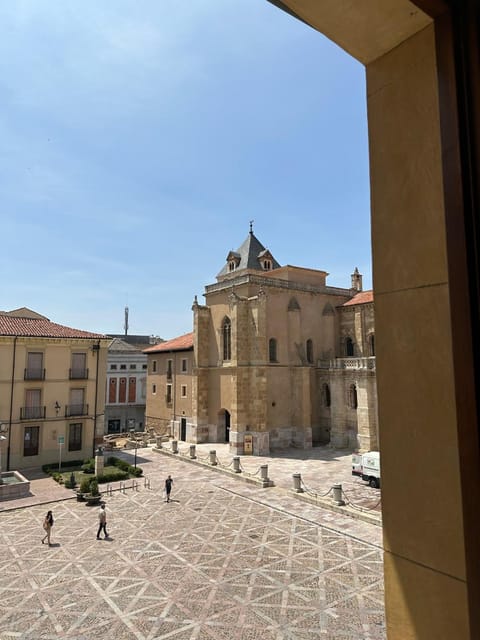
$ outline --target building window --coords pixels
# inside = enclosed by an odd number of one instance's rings
[[[42,394],[41,389],[27,389],[25,392],[25,406],[21,412],[21,419],[36,419],[45,417],[45,413],[44,408],[41,404],[41,396]]]
[[[154,360],[152,362],[152,373],[156,373],[157,371],[157,362],[158,361]]]
[[[157,390],[157,388],[156,384],[153,384],[152,387],[152,394],[155,395]]]
[[[166,402],[167,404],[171,404],[172,402],[172,386],[171,384],[167,384],[166,387]]]
[[[222,323],[222,330],[223,352],[223,360],[227,361],[231,360],[231,321],[227,316]]]
[[[72,353],[72,358],[70,374],[70,379],[84,379],[88,378],[88,371],[86,365],[87,361],[87,357],[85,353]]]
[[[181,364],[181,371],[183,372],[187,372],[187,359],[182,359]]]
[[[117,379],[115,378],[110,378],[109,389],[108,402],[112,404],[116,403],[117,393]]]
[[[228,268],[230,272],[234,271],[236,267],[236,264],[234,260],[230,260],[228,264]]]
[[[168,361],[167,359],[167,369],[166,371],[167,379],[170,380],[172,379],[173,366],[173,362],[170,358]]]
[[[263,261],[263,269],[266,270],[271,270],[272,266],[272,264],[271,260],[266,259],[264,260]]]
[[[277,362],[277,340],[274,338],[270,338],[269,341],[269,362]]]
[[[354,355],[354,345],[353,341],[351,337],[347,337],[345,341],[345,355],[348,357],[353,357]]]
[[[181,396],[182,398],[186,398],[187,396],[187,385],[181,385]]]
[[[331,405],[331,396],[330,389],[328,384],[324,383],[322,386],[322,402],[325,407],[330,407]]]
[[[30,456],[34,456],[38,455],[39,449],[39,426],[34,426],[32,427],[25,427],[24,432],[24,441],[23,454],[25,457]]]
[[[371,356],[375,356],[375,337],[373,333],[371,334],[370,334],[368,338],[369,354]]]
[[[131,370],[135,370],[137,367],[137,365],[135,364],[130,364],[130,368]]]
[[[69,429],[68,450],[71,451],[78,451],[82,449],[82,423],[74,423],[69,425]]]
[[[117,370],[117,364],[111,364],[110,369],[113,370]]]
[[[126,364],[121,364],[120,367],[121,370],[126,370],[127,366],[126,368]]]
[[[306,340],[306,355],[307,361],[309,364],[313,364],[314,360],[313,351],[313,343],[311,339]]]
[[[44,380],[43,357],[43,353],[39,352],[29,352],[27,355],[27,368],[25,369],[25,373],[24,380]]]
[[[147,369],[147,364],[142,364],[142,369],[145,370]]]
[[[85,400],[85,391],[82,387],[78,389],[70,389],[70,402],[67,409],[67,416],[76,416],[85,415],[87,412],[87,408],[84,402]]]
[[[350,385],[349,394],[349,402],[350,408],[355,409],[357,409],[358,405],[357,393],[357,389],[355,384]]]

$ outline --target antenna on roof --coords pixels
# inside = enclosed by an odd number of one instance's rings
[[[128,323],[129,309],[127,305],[125,308],[125,320],[124,325],[125,337],[127,336],[129,325]]]
[[[250,234],[253,234],[253,226],[254,220],[250,220]]]

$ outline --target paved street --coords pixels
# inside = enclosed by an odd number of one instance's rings
[[[282,486],[264,489],[212,470],[147,450],[138,451],[138,459],[152,485],[150,490],[141,484],[138,491],[116,492],[106,499],[111,540],[96,540],[97,510],[71,500],[1,512],[0,639],[68,639],[72,640],[175,639],[293,640],[307,638],[378,640],[385,638],[383,603],[381,528],[295,499],[292,493]],[[41,545],[42,519],[48,507],[54,511],[53,546]],[[174,476],[173,503],[163,502],[161,488],[167,472]]]

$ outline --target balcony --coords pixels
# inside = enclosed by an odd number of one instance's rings
[[[88,404],[73,404],[65,406],[65,417],[83,416],[88,414]]]
[[[376,367],[376,359],[374,355],[370,357],[358,357],[336,358],[330,362],[330,369],[356,370],[366,370],[375,371]]]
[[[29,367],[31,368],[25,368],[24,371],[24,380],[44,380],[45,378],[45,369],[41,368],[35,368]]]
[[[30,407],[20,407],[20,420],[32,420],[45,419],[46,413],[46,406],[32,406]]]
[[[84,367],[82,368],[73,368],[69,369],[69,379],[72,380],[81,380],[88,379],[89,375],[89,369]]]

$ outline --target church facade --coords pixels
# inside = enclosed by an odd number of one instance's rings
[[[146,424],[150,428],[161,428],[185,442],[230,442],[231,453],[243,455],[245,436],[251,436],[254,454],[261,455],[276,449],[291,447],[308,448],[317,443],[366,450],[378,447],[376,403],[373,294],[362,290],[362,278],[356,269],[352,277],[352,289],[332,287],[326,284],[327,272],[292,266],[281,266],[250,230],[246,239],[237,251],[230,251],[215,283],[205,287],[205,304],[193,301],[193,333],[147,348],[148,364]]]

